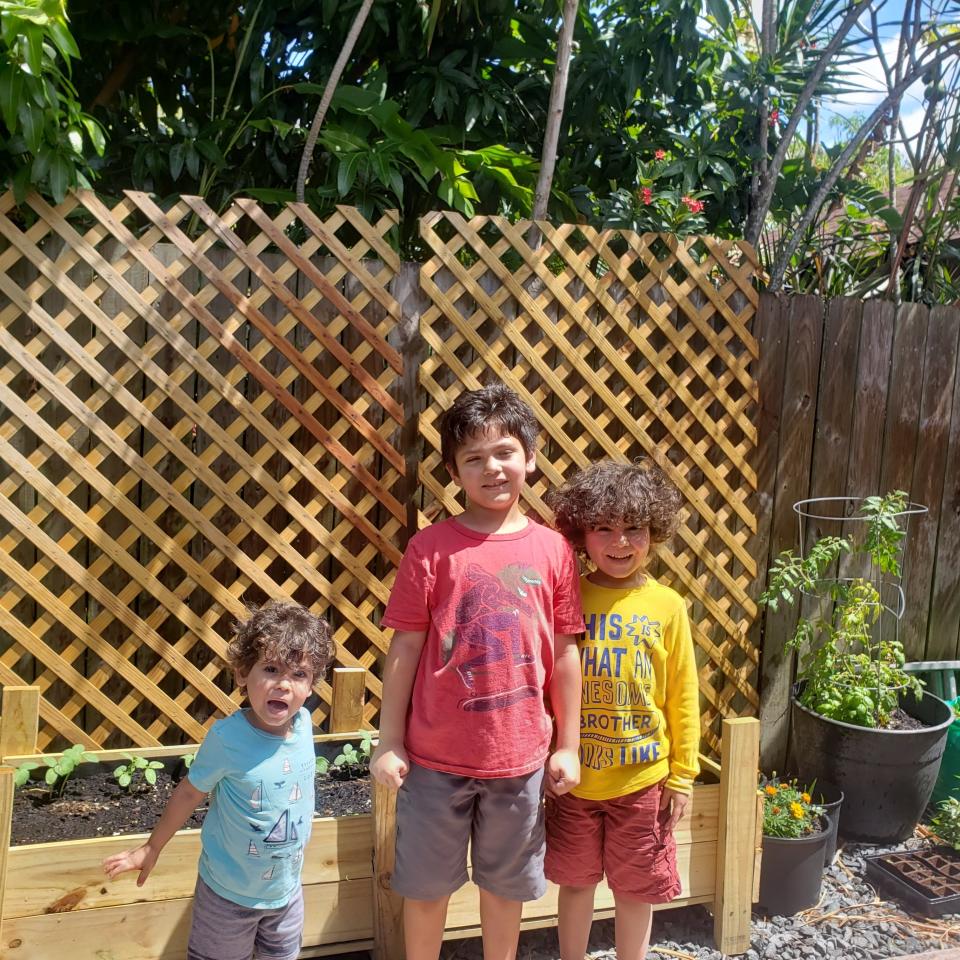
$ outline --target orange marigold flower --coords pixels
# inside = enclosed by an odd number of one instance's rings
[[[798,803],[794,802],[790,804],[790,810],[793,817],[798,820],[803,819],[804,815],[804,811],[802,805]]]
[[[781,812],[781,808],[778,806],[773,806],[772,809],[772,813],[774,814],[778,814]]]
[[[768,784],[765,788],[766,795],[775,796],[777,793],[777,789],[772,785]]]
[[[809,793],[805,792],[801,794],[801,798],[803,802],[809,804],[811,801],[811,797]]]
[[[781,783],[778,785],[778,789],[783,790],[787,790],[790,788],[788,783]]]

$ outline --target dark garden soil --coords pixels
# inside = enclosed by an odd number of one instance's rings
[[[133,833],[146,833],[153,829],[175,785],[169,776],[161,772],[155,788],[131,793],[118,787],[109,770],[69,780],[61,798],[51,799],[43,785],[32,783],[16,791],[13,808],[11,845],[91,838]],[[337,780],[318,775],[315,782],[317,814],[321,816],[343,816],[369,813],[371,808],[369,783],[367,779]],[[201,805],[184,826],[187,830],[202,825],[205,807]]]
[[[892,730],[915,730],[924,729],[927,725],[921,721],[909,715],[899,707],[891,713],[889,725],[883,729]]]

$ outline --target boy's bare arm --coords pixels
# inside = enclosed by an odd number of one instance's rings
[[[580,734],[579,728],[582,678],[577,644],[575,635],[556,635],[555,640],[555,662],[550,684],[550,698],[556,725],[556,747],[548,763],[548,790],[556,796],[565,793],[578,785],[580,778],[578,753]]]
[[[371,761],[371,773],[379,782],[398,790],[410,767],[404,744],[406,718],[426,631],[394,631],[386,660],[383,679],[383,692],[380,715],[380,736],[378,746]]]
[[[140,847],[114,855],[105,859],[103,865],[106,874],[111,879],[126,871],[140,870],[136,886],[142,886],[152,870],[163,848],[170,839],[184,824],[206,794],[190,784],[188,779],[184,777],[180,782],[169,799],[163,812],[148,840]]]

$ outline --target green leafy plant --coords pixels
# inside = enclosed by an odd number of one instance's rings
[[[181,759],[186,769],[189,770],[193,763],[196,758],[196,753],[190,753],[183,755]]]
[[[873,634],[883,608],[879,591],[881,575],[900,576],[900,549],[905,533],[897,521],[907,506],[907,494],[898,490],[885,496],[867,498],[861,503],[860,516],[866,521],[866,534],[860,544],[845,538],[825,536],[815,542],[805,558],[786,550],[771,564],[766,591],[760,596],[760,603],[776,611],[781,603],[796,605],[802,596],[814,597],[826,614],[810,619],[801,616],[789,645],[799,653],[798,679],[803,682],[800,703],[822,716],[863,727],[886,727],[903,691],[909,691],[919,698],[923,690],[920,680],[904,671],[905,655],[901,642]],[[841,557],[867,557],[877,574],[877,584],[863,577],[832,579],[824,575]]]
[[[163,764],[155,760],[149,760],[140,756],[124,754],[127,763],[117,767],[113,770],[113,775],[120,787],[129,791],[141,780],[146,784],[147,788],[152,787],[156,784],[157,771],[163,768]]]
[[[14,777],[14,783],[16,788],[20,788],[26,785],[30,781],[32,773],[42,765],[40,763],[29,761],[25,761],[17,767]]]
[[[948,797],[938,804],[936,816],[932,819],[931,824],[938,838],[960,852],[960,800],[954,797]]]
[[[26,785],[35,771],[45,766],[44,781],[52,799],[62,796],[67,782],[72,777],[81,762],[94,762],[97,758],[91,753],[87,752],[82,744],[75,744],[61,754],[40,757],[40,762],[26,761],[19,766],[14,776],[15,786],[22,787]]]
[[[344,744],[339,754],[331,761],[324,757],[317,757],[315,765],[317,774],[328,774],[344,779],[351,779],[363,776],[369,768],[369,764],[372,751],[372,733],[365,731],[361,733],[361,740],[358,746],[348,743]]]
[[[813,786],[803,789],[798,786],[795,780],[788,781],[779,779],[775,773],[769,779],[761,775],[758,793],[763,799],[763,833],[767,836],[783,838],[800,838],[817,832],[821,828],[820,818],[824,812],[822,807],[812,803],[811,793]]]

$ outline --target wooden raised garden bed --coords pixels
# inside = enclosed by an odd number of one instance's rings
[[[142,841],[144,834],[9,847],[14,768],[35,753],[39,690],[9,687],[4,690],[0,734],[0,836],[0,956],[5,960],[48,960],[65,949],[77,960],[183,960],[200,846],[199,830],[181,831],[169,843],[144,888],[136,888],[134,872],[108,883],[101,870],[102,858]],[[749,919],[759,877],[760,827],[756,789],[758,721],[745,719],[724,722],[723,764],[705,763],[706,776],[719,782],[697,785],[676,837],[683,894],[673,905],[713,904],[717,947],[730,955],[749,947]],[[388,888],[392,862],[395,795],[376,787],[372,815],[315,818],[303,870],[306,920],[302,958],[372,948],[382,958],[402,956],[399,903]],[[336,671],[331,726],[334,732],[315,738],[320,742],[358,738],[360,697],[343,695],[355,678]],[[457,938],[479,934],[479,907],[476,887],[468,884],[450,900],[446,938]],[[541,927],[556,923],[556,889],[551,887],[545,897],[524,907],[524,928]],[[137,749],[137,754],[150,758],[183,755],[190,747]],[[598,893],[596,917],[612,916],[613,899],[604,886]],[[126,750],[96,752],[98,759],[115,762]]]

